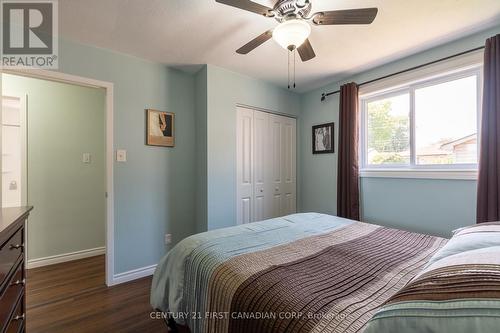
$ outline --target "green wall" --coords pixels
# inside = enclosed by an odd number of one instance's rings
[[[287,115],[298,116],[300,112],[300,100],[299,95],[277,86],[208,64],[207,69],[207,199],[207,230],[236,225],[236,108],[237,104],[247,105],[272,111]]]
[[[115,274],[151,265],[156,264],[167,250],[164,244],[164,233],[172,233],[174,243],[195,232],[195,212],[193,205],[195,198],[196,153],[195,140],[195,84],[193,76],[166,66],[110,51],[62,40],[60,44],[59,67],[61,72],[114,83],[114,149],[127,149],[127,162],[123,163],[114,162],[114,236]],[[175,148],[145,146],[145,108],[152,108],[176,113],[176,144]]]
[[[361,200],[363,220],[369,222],[448,237],[453,229],[475,223],[476,195],[476,180],[436,180],[414,179],[361,178]],[[333,83],[303,95],[301,99],[301,125],[303,134],[300,138],[301,152],[300,159],[302,172],[300,179],[302,191],[301,206],[303,211],[315,211],[336,214],[337,153],[313,156],[310,149],[311,141],[309,133],[312,125],[332,121],[336,122],[336,145],[338,140],[338,112],[339,98],[337,94],[320,103],[321,93],[338,90],[340,83]],[[484,45],[485,39],[500,32],[500,26],[496,27],[391,63],[343,80],[342,82],[362,82],[402,70],[479,46]]]
[[[37,207],[30,215],[28,227],[28,259],[35,259],[105,246],[105,94],[104,90],[3,74],[3,95],[24,97],[28,96],[27,128],[28,132],[27,170],[29,183],[27,196],[28,204]],[[84,164],[81,157],[83,152],[91,154],[91,164]]]

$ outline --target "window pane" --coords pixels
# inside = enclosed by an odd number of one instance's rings
[[[416,164],[464,164],[477,163],[477,80],[476,75],[415,90],[416,146]]]
[[[409,93],[399,95],[381,99],[367,103],[367,164],[394,165],[409,164],[410,160],[410,148],[409,113]]]

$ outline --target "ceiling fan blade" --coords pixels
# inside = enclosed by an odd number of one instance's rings
[[[272,17],[274,16],[273,9],[249,0],[216,0],[216,2],[230,6],[238,8],[252,12],[268,17]]]
[[[268,30],[252,40],[240,48],[236,51],[239,54],[247,54],[270,39],[272,38],[272,31]]]
[[[300,56],[302,61],[305,62],[312,59],[316,56],[314,51],[310,43],[309,39],[306,39],[306,40],[297,50]]]
[[[313,14],[313,23],[317,25],[334,25],[357,24],[368,24],[372,23],[376,16],[378,12],[378,8],[364,8],[362,9],[339,10],[320,12]]]

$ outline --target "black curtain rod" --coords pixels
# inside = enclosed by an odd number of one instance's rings
[[[471,49],[452,55],[442,58],[416,66],[403,70],[390,74],[374,79],[360,83],[358,86],[362,86],[368,84],[384,79],[397,75],[407,72],[422,68],[423,67],[454,58],[462,55],[477,51],[485,48],[485,46],[482,46]],[[325,101],[328,96],[335,94],[340,93],[340,89],[335,91],[326,93],[322,93],[321,101]]]

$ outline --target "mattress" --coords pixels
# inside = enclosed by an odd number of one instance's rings
[[[191,236],[180,242],[161,260],[154,274],[151,293],[151,303],[153,307],[169,313],[177,323],[189,326],[192,333],[210,332],[361,332],[378,308],[394,295],[425,267],[431,256],[446,243],[446,239],[364,223],[316,213],[304,213],[207,232]]]

